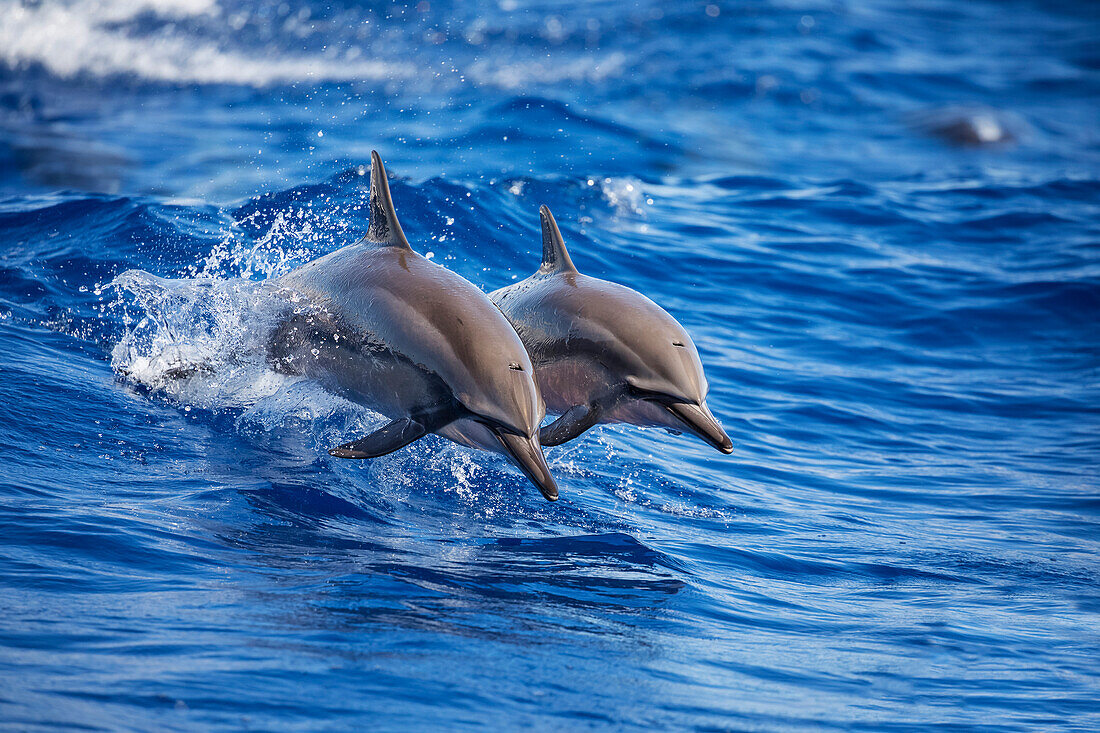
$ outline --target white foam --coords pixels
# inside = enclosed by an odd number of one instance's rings
[[[621,76],[625,68],[626,56],[619,51],[602,56],[586,55],[572,59],[555,58],[549,61],[535,60],[525,60],[517,62],[506,62],[498,59],[484,58],[472,63],[466,74],[478,82],[511,90],[523,88],[533,83],[550,85],[573,81],[599,82],[611,78]]]
[[[226,9],[216,0],[66,0],[28,4],[0,0],[0,63],[16,69],[39,65],[60,78],[131,76],[157,82],[231,84],[261,87],[287,82],[414,80],[429,83],[463,83],[467,80],[511,90],[534,85],[551,85],[580,81],[595,83],[624,74],[628,57],[621,52],[567,56],[521,58],[484,54],[453,74],[424,73],[436,61],[414,60],[420,50],[415,35],[407,39],[411,45],[405,54],[374,55],[363,33],[349,31],[349,24],[366,28],[369,21],[353,14],[326,24],[310,21],[307,8],[278,18],[241,8]],[[258,35],[267,39],[262,47],[247,49],[239,47],[243,29],[254,24],[262,26]],[[323,51],[308,53],[286,50],[299,48],[302,38],[319,34],[327,38]],[[150,17],[160,22],[144,23]]]
[[[214,0],[74,0],[67,3],[45,3],[33,5],[9,4],[0,11],[0,60],[13,68],[39,64],[58,77],[129,75],[155,81],[239,84],[258,86],[287,81],[332,81],[386,79],[413,74],[411,65],[373,60],[353,60],[316,56],[287,56],[279,53],[253,57],[184,32],[173,22],[148,35],[131,35],[126,23],[147,12],[167,20],[216,15],[221,23],[221,9]]]
[[[199,279],[169,280],[142,271],[130,270],[119,275],[111,285],[133,296],[139,313],[112,353],[112,365],[117,372],[140,385],[165,393],[186,405],[212,409],[252,405],[261,398],[275,394],[291,380],[268,369],[265,363],[266,338],[282,305],[255,283],[238,279],[225,280]]]

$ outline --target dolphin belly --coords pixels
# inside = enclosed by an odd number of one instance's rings
[[[535,358],[536,376],[543,399],[549,412],[564,413],[576,405],[588,404],[605,399],[623,386],[613,382],[610,374],[594,360],[584,355],[542,359]],[[551,353],[566,353],[565,345],[552,345],[547,351]]]
[[[675,429],[679,426],[670,423],[667,410],[661,405],[650,401],[633,399],[635,400],[624,400],[604,412],[603,421],[610,423],[625,423],[643,427],[662,427]]]
[[[499,443],[495,435],[486,425],[475,420],[465,418],[454,421],[438,430],[437,434],[463,446],[496,452],[500,452]]]

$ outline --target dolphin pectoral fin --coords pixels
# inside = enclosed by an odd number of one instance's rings
[[[541,445],[549,447],[560,445],[577,437],[595,425],[599,420],[601,412],[597,405],[581,404],[572,407],[550,424],[540,429],[539,438]]]
[[[537,439],[533,437],[528,438],[494,429],[494,433],[503,447],[504,451],[510,458],[536,486],[548,501],[556,501],[559,497],[557,484],[550,472]]]
[[[329,450],[329,454],[334,457],[353,459],[375,458],[395,451],[424,436],[429,430],[425,424],[408,417],[394,420],[365,437]]]
[[[719,423],[706,406],[686,403],[674,403],[665,405],[666,409],[688,430],[723,453],[728,454],[733,452],[732,442]]]

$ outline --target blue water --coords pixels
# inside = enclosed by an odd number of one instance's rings
[[[1098,730],[1100,723],[1100,20],[1094,3],[843,1],[726,3],[413,3],[401,8],[224,0],[71,0],[0,8],[0,728],[7,730],[323,730],[460,728],[774,730]],[[552,505],[501,458],[430,438],[371,463],[329,459],[324,449],[362,433],[376,418],[311,384],[270,373],[258,351],[270,322],[254,284],[357,239],[367,227],[365,166],[373,147],[387,160],[400,219],[414,247],[489,291],[526,276],[538,265],[538,204],[551,205],[580,270],[630,285],[663,304],[694,336],[711,381],[710,403],[735,442],[728,458],[686,435],[605,426],[547,454],[563,497]]]

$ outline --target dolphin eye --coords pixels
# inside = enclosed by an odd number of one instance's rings
[[[678,341],[674,341],[672,344],[673,346],[683,348],[684,346],[683,342]]]
[[[523,371],[523,367],[517,362],[513,362],[509,364],[509,369],[516,371]]]

